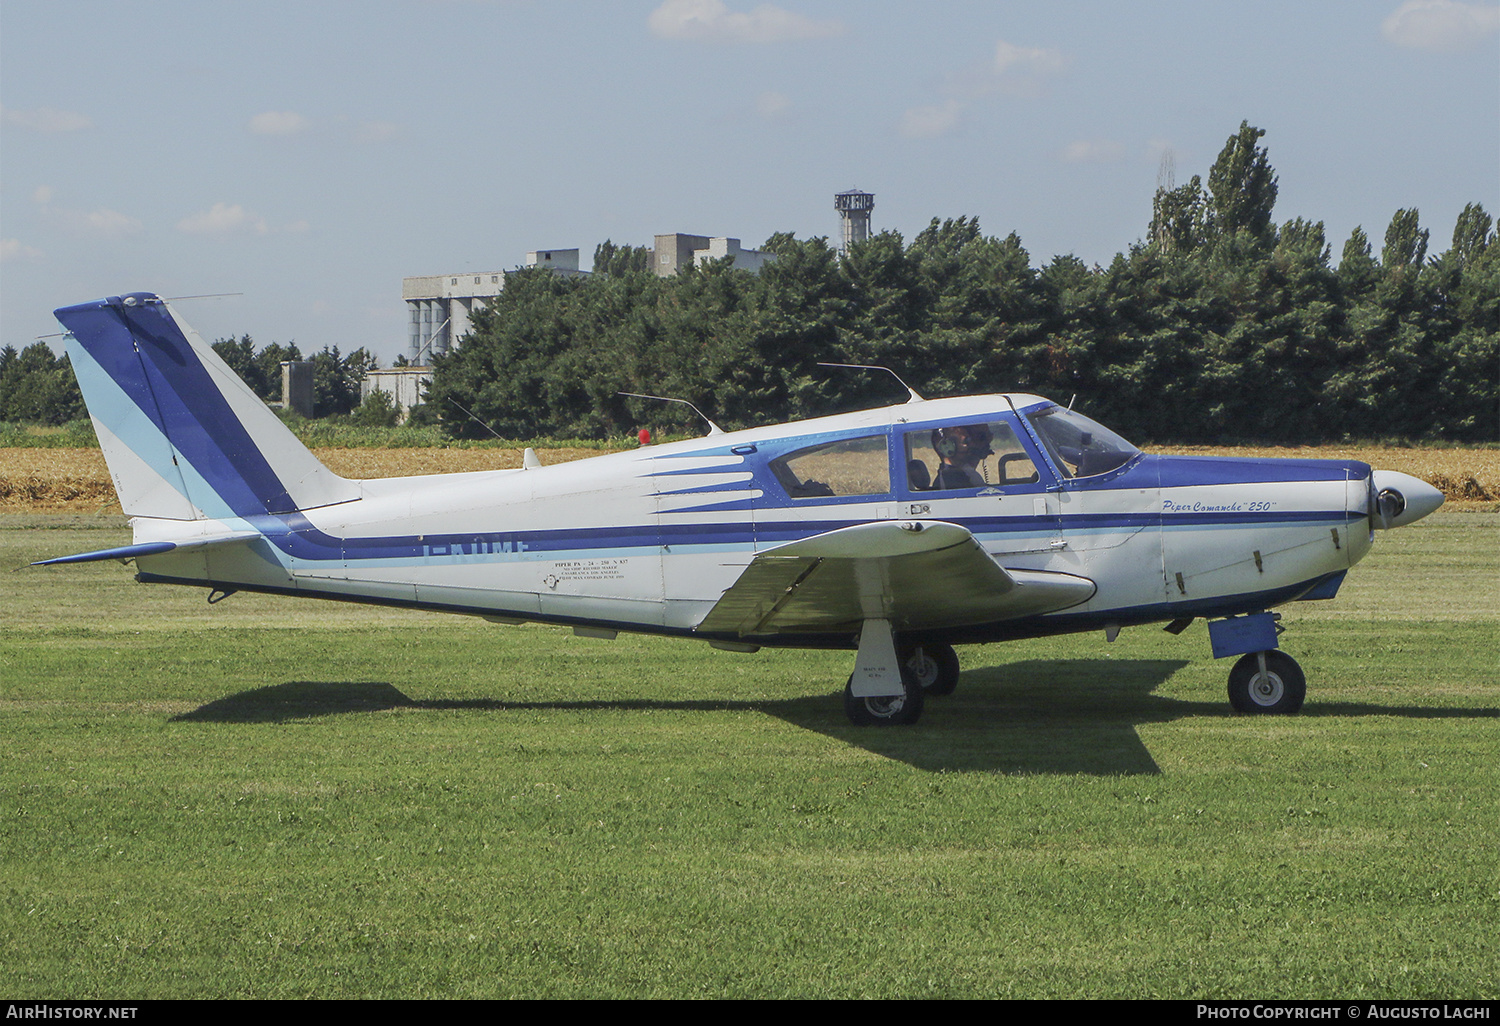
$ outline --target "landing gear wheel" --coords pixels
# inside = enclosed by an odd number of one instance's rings
[[[1291,714],[1300,710],[1305,700],[1306,688],[1305,677],[1299,665],[1293,658],[1278,650],[1253,653],[1242,656],[1231,670],[1228,681],[1228,694],[1231,705],[1237,712],[1255,714]],[[1265,673],[1260,672],[1259,655],[1265,657]]]
[[[857,726],[882,726],[909,725],[917,722],[923,710],[923,689],[910,670],[902,669],[903,694],[898,696],[858,697],[852,693],[852,674],[844,690],[844,703],[846,714],[851,723]]]
[[[944,643],[922,643],[918,644],[904,644],[898,648],[898,661],[903,668],[910,671],[916,678],[923,691],[929,696],[944,696],[952,694],[956,687],[960,668],[958,656],[952,646]]]

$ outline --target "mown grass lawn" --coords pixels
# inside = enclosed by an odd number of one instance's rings
[[[241,594],[210,608],[202,591],[138,586],[117,563],[14,571],[0,585],[0,945],[7,997],[255,996],[1500,997],[1500,516],[1444,513],[1383,537],[1334,602],[1288,606],[1284,642],[1310,678],[1306,711],[1288,719],[1232,716],[1201,623],[1177,639],[1153,628],[964,650],[960,689],[906,731],[850,728],[837,697],[849,655],[788,652],[736,655],[655,639],[583,640],[562,631]],[[117,519],[30,516],[0,519],[5,567],[121,542]]]

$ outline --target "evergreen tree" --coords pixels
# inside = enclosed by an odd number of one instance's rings
[[[1165,252],[1191,252],[1206,240],[1208,228],[1208,196],[1202,187],[1201,178],[1195,174],[1188,183],[1173,190],[1158,189],[1153,202],[1153,214],[1150,230],[1150,240]]]
[[[1272,214],[1278,191],[1277,178],[1269,162],[1266,150],[1255,144],[1266,132],[1242,122],[1239,131],[1229,138],[1209,173],[1208,233],[1212,236],[1223,236],[1244,230],[1257,240],[1269,241],[1273,233]]]
[[[1457,219],[1450,252],[1459,263],[1465,264],[1481,256],[1491,245],[1496,237],[1492,229],[1494,221],[1484,210],[1480,204],[1472,203],[1466,206]]]
[[[1387,228],[1381,261],[1388,273],[1407,268],[1421,268],[1428,245],[1429,231],[1420,228],[1418,209],[1401,209],[1396,212]]]
[[[253,340],[247,333],[237,339],[219,339],[212,344],[213,351],[264,401],[275,401],[279,396],[281,385],[279,366],[273,378],[268,379],[267,369],[257,357]]]
[[[57,426],[86,415],[82,400],[68,357],[56,356],[44,342],[35,342],[19,352],[9,345],[0,354],[0,420],[25,422]]]
[[[645,247],[617,246],[607,239],[595,249],[592,274],[612,275],[616,276],[635,273],[643,273],[649,270],[650,251]]]

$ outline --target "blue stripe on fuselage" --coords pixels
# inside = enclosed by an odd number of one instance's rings
[[[498,561],[576,556],[582,552],[648,555],[664,545],[673,551],[734,551],[783,543],[869,522],[865,519],[810,521],[806,520],[584,528],[535,531],[469,532],[416,535],[337,538],[313,526],[300,514],[246,518],[249,525],[262,532],[273,545],[294,560],[313,562],[366,561],[373,563],[451,558],[492,557]],[[1190,527],[1196,529],[1327,522],[1340,524],[1347,515],[1341,511],[1308,511],[1295,513],[1225,513],[1172,515],[1165,519],[1166,528]],[[1138,530],[1164,522],[1157,513],[1079,515],[1062,518],[1063,536]],[[1053,531],[1033,516],[954,519],[984,542]]]
[[[1275,484],[1326,481],[1363,480],[1372,472],[1369,464],[1355,460],[1228,457],[1158,455],[1149,457],[1141,464],[1142,470],[1149,470],[1161,488],[1185,488],[1237,484]],[[1127,487],[1130,483],[1128,477],[1115,482],[1116,487]]]

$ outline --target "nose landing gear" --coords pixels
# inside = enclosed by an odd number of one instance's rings
[[[1280,613],[1262,612],[1210,621],[1208,625],[1214,658],[1240,655],[1228,676],[1228,696],[1232,707],[1238,712],[1250,714],[1290,714],[1301,710],[1306,694],[1306,679],[1297,661],[1276,647],[1282,629],[1278,623]]]
[[[1280,650],[1246,653],[1234,665],[1228,678],[1228,696],[1232,707],[1238,712],[1250,714],[1291,714],[1300,710],[1305,700],[1306,682],[1302,669],[1294,659]]]

